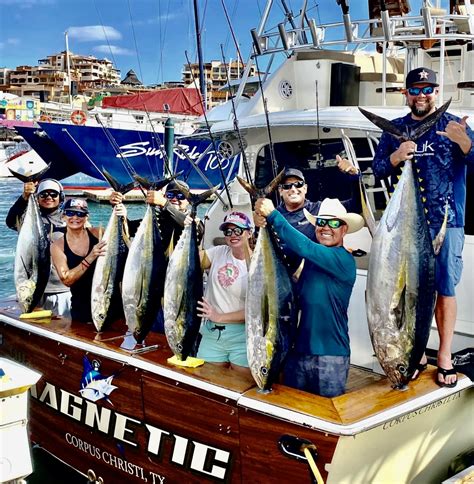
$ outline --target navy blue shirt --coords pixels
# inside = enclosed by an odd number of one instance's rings
[[[417,146],[413,162],[418,177],[424,205],[427,212],[427,220],[430,227],[440,228],[444,218],[446,201],[448,204],[448,227],[464,227],[465,218],[466,184],[466,174],[467,164],[474,164],[474,132],[467,126],[466,131],[472,142],[471,151],[465,155],[457,143],[453,143],[447,137],[436,134],[437,131],[444,131],[449,121],[453,120],[459,122],[459,118],[446,112],[438,121],[435,126],[415,142]],[[400,141],[384,131],[373,160],[373,169],[375,176],[380,178],[400,174],[402,164],[394,168],[390,161],[390,155],[399,148]],[[405,126],[416,127],[420,122],[412,118],[410,113],[405,116],[392,121],[392,123],[403,131]]]

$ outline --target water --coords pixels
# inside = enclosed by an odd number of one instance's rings
[[[0,178],[0,286],[0,298],[11,295],[15,293],[14,280],[13,273],[15,252],[17,240],[17,232],[8,228],[5,223],[6,216],[10,208],[22,192],[23,186],[22,182],[14,178]],[[100,203],[88,202],[90,211],[90,221],[93,226],[101,224],[105,228],[111,213],[111,206],[106,203]],[[137,203],[127,204],[128,219],[137,219],[142,218],[145,211],[145,204]]]

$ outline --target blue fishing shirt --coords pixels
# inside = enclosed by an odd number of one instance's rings
[[[350,356],[350,350],[347,311],[351,294],[356,278],[356,266],[353,256],[343,247],[327,247],[310,240],[287,222],[282,214],[275,210],[266,219],[283,242],[293,251],[305,259],[305,264],[298,284],[299,290],[299,303],[301,311],[301,316],[296,339],[295,349],[298,353],[310,355]]]
[[[448,204],[448,227],[464,227],[465,219],[466,179],[466,170],[468,164],[474,165],[474,132],[467,126],[466,131],[472,142],[471,150],[465,155],[457,144],[450,141],[447,137],[436,134],[436,131],[444,131],[449,121],[453,120],[459,122],[460,118],[446,112],[431,129],[416,141],[417,146],[413,162],[414,167],[418,180],[429,226],[438,230],[441,226],[444,218],[446,200]],[[384,132],[382,136],[373,160],[373,170],[376,177],[381,178],[400,174],[403,163],[396,167],[391,166],[390,155],[397,150],[401,142],[389,133]],[[406,125],[414,128],[422,122],[413,119],[410,114],[396,119],[391,122],[403,132]],[[392,183],[396,183],[396,178],[392,178]]]

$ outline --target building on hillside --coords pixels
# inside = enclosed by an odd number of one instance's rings
[[[219,61],[212,61],[204,64],[204,75],[207,86],[207,110],[215,106],[224,102],[228,99],[229,92],[226,88],[228,85],[228,79],[232,81],[241,78],[245,69],[245,65],[236,60],[225,64]],[[194,80],[199,87],[199,64],[195,63],[190,65],[185,64],[182,72],[185,85],[194,85]],[[250,77],[256,74],[255,66],[251,66]]]
[[[90,94],[107,87],[120,84],[120,71],[114,67],[113,63],[107,59],[99,59],[93,56],[86,56],[69,53],[70,81],[68,78],[67,53],[64,51],[57,54],[51,55],[38,61],[38,66],[19,66],[10,72],[8,92],[21,96],[29,96],[36,97],[43,101],[50,100],[62,100],[64,96],[82,94]]]

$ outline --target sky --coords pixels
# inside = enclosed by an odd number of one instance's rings
[[[111,60],[121,72],[122,80],[129,69],[133,69],[143,83],[149,85],[182,79],[183,66],[186,62],[185,50],[192,62],[197,62],[196,38],[194,25],[193,0],[0,0],[0,67],[15,68],[20,65],[37,65],[38,60],[65,50],[65,32],[68,31],[69,49],[73,54],[90,55]],[[227,9],[243,58],[247,60],[251,47],[250,29],[258,27],[261,14],[266,4],[265,0],[198,0],[204,61],[222,60],[221,44],[227,61],[236,58],[236,50],[224,12],[223,1]],[[335,0],[308,0],[307,12],[309,17],[323,23],[341,21],[341,11]],[[367,2],[359,0],[349,2],[352,19],[367,17]],[[275,0],[268,25],[274,27],[283,20],[283,10],[279,0]],[[303,0],[286,0],[287,5],[297,15]],[[411,0],[412,9],[419,8],[420,0]]]

